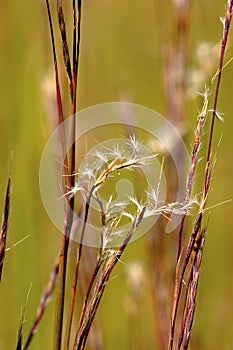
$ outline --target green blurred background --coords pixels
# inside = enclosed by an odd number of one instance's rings
[[[26,314],[25,334],[29,328],[58,252],[61,236],[50,221],[43,207],[40,195],[38,177],[39,164],[44,146],[55,124],[52,116],[55,108],[53,97],[54,86],[51,47],[45,1],[12,0],[1,3],[0,26],[0,75],[1,79],[0,128],[0,161],[1,165],[0,180],[0,203],[3,208],[5,190],[9,173],[12,178],[12,196],[8,247],[12,247],[6,255],[0,292],[0,349],[14,349],[22,306],[26,303],[27,291],[31,288]],[[152,108],[166,116],[162,53],[166,42],[172,38],[174,13],[170,1],[145,0],[94,1],[86,0],[83,5],[82,37],[80,63],[80,76],[78,90],[78,109],[101,103],[126,100]],[[200,284],[196,317],[193,332],[198,349],[230,349],[233,345],[233,275],[232,271],[233,259],[233,203],[228,203],[211,211]],[[132,315],[125,306],[128,292],[124,264],[119,264],[107,289],[99,312],[105,348],[110,350],[136,348],[133,341],[138,337],[137,349],[155,349],[152,299],[149,292],[138,301],[137,322],[131,320]],[[216,53],[213,47],[221,40],[222,26],[218,18],[225,13],[225,1],[210,0],[202,1],[198,0],[191,5],[188,52],[188,72],[203,68],[202,85],[194,87],[191,80],[186,81],[189,91],[201,90],[210,77],[205,75],[209,63],[211,75],[216,71]],[[218,159],[214,173],[209,207],[233,197],[233,169],[232,154],[233,146],[232,89],[233,67],[231,62],[224,70],[218,109],[223,113],[225,124],[217,123],[217,140],[223,131],[223,138],[218,151]],[[51,349],[53,321],[53,298],[32,344],[31,349]],[[186,99],[185,120],[191,136],[187,141],[188,148],[191,143],[200,101],[194,94]],[[122,261],[128,264],[133,261],[142,262],[146,276],[145,237],[130,246]],[[232,31],[230,32],[227,59],[232,58]],[[67,5],[66,11],[67,23],[72,23]],[[16,247],[11,246],[28,235],[27,239]],[[210,47],[201,45],[208,42]],[[199,51],[205,46],[207,51]]]

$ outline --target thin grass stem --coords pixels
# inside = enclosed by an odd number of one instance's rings
[[[8,223],[10,208],[10,201],[11,185],[11,181],[9,177],[8,181],[5,198],[5,202],[4,207],[2,225],[1,229],[0,242],[0,283],[1,281],[2,274],[3,268],[4,260],[6,248],[6,244],[8,228]]]
[[[48,302],[51,296],[56,284],[58,273],[59,265],[59,261],[57,261],[51,274],[46,288],[44,294],[42,295],[40,303],[36,313],[36,316],[28,336],[26,340],[24,347],[23,345],[23,350],[29,349],[28,348],[37,330],[39,324],[45,311]]]

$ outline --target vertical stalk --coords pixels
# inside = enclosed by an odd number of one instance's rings
[[[64,63],[69,81],[70,86],[71,104],[72,121],[70,139],[72,145],[67,158],[63,125],[62,124],[64,120],[63,115],[62,103],[59,80],[54,35],[51,13],[49,4],[49,0],[46,0],[47,9],[49,21],[51,37],[53,53],[56,84],[57,96],[57,102],[59,122],[61,125],[61,140],[63,151],[65,182],[65,187],[72,188],[74,185],[74,181],[76,149],[75,145],[76,127],[76,99],[77,89],[78,71],[80,36],[81,3],[81,0],[78,1],[79,15],[78,36],[78,41],[76,44],[76,10],[75,1],[73,1],[73,10],[74,14],[73,29],[73,67],[71,67],[69,51],[66,36],[66,28],[62,5],[62,0],[57,0],[57,11],[61,36],[63,52]],[[59,260],[58,283],[56,300],[54,334],[54,350],[60,350],[62,342],[63,317],[64,309],[67,264],[70,234],[73,222],[74,197],[70,197],[67,201],[64,232],[61,245]]]
[[[211,160],[211,152],[214,132],[215,120],[217,113],[217,107],[219,92],[224,59],[226,45],[231,21],[233,2],[232,0],[228,2],[226,13],[223,22],[224,27],[222,41],[219,64],[218,77],[215,92],[213,113],[212,118],[209,135],[208,147],[206,161],[206,166],[204,178],[201,202],[198,214],[194,226],[194,230],[188,244],[185,260],[182,267],[180,276],[175,286],[175,287],[172,316],[171,326],[168,347],[169,350],[173,349],[174,342],[175,328],[177,321],[177,317],[178,305],[179,307],[183,280],[185,272],[189,263],[189,261],[194,245],[196,239],[199,239],[201,229],[202,217],[209,191],[211,174],[212,173]],[[188,345],[186,341],[186,345],[184,345],[184,349],[187,349]],[[191,331],[191,323],[189,331]]]

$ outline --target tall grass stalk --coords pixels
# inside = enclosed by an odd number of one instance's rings
[[[73,63],[71,68],[70,55],[67,40],[65,19],[63,11],[62,0],[57,0],[57,12],[61,37],[64,62],[69,82],[71,102],[72,125],[70,138],[72,147],[67,158],[65,151],[65,143],[63,125],[61,128],[61,138],[63,145],[63,155],[65,160],[64,165],[64,170],[66,182],[65,183],[66,188],[73,188],[75,179],[73,175],[75,172],[75,160],[76,148],[75,144],[76,126],[76,97],[77,91],[78,69],[79,63],[80,41],[81,15],[81,0],[78,1],[78,41],[76,33],[77,29],[76,21],[76,2],[73,1]],[[66,277],[68,250],[71,230],[73,221],[74,197],[69,197],[67,203],[64,232],[62,239],[59,262],[58,282],[55,317],[54,340],[54,350],[61,349],[62,339],[63,320],[65,295]],[[60,88],[57,65],[57,62],[51,14],[48,0],[46,0],[48,14],[50,26],[54,59],[54,64],[56,81],[57,99],[59,121],[60,125],[64,121]]]
[[[198,252],[194,255],[199,257],[197,266],[195,257],[191,261],[191,268],[193,271],[193,279],[190,279],[186,291],[186,300],[189,300],[189,305],[188,312],[192,312],[192,318],[193,320],[194,309],[190,310],[193,304],[192,299],[193,296],[191,286],[198,283],[197,282],[200,270],[201,261],[200,257],[203,246],[205,230],[202,229],[202,220],[205,209],[210,187],[210,182],[213,168],[211,152],[214,132],[215,120],[218,115],[217,110],[218,98],[223,66],[225,52],[230,26],[232,14],[233,1],[228,1],[225,17],[222,19],[223,27],[223,33],[220,57],[219,68],[217,73],[211,83],[213,84],[215,78],[217,75],[217,81],[215,90],[214,105],[212,115],[211,125],[209,135],[209,139],[207,151],[205,172],[201,199],[197,216],[193,226],[192,234],[190,238],[186,249],[184,262],[182,266],[180,266],[181,245],[185,216],[183,220],[180,231],[180,240],[178,248],[178,259],[177,263],[175,284],[173,302],[171,326],[168,348],[169,350],[173,350],[174,340],[174,335],[177,319],[177,314],[183,283],[185,273],[193,253]],[[188,348],[192,323],[188,317],[188,315],[183,318],[185,325],[186,323],[185,330],[184,350]],[[191,163],[189,179],[187,183],[187,189],[186,193],[190,193],[192,184],[191,177],[192,179],[193,167]],[[200,143],[199,124],[196,134],[193,151],[194,155],[196,146]],[[178,347],[180,349],[183,338],[183,327],[181,324],[180,339]],[[183,308],[183,313],[186,313],[186,304]],[[206,103],[204,98],[204,111],[206,108]]]

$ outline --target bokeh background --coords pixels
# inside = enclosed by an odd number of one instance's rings
[[[42,293],[59,250],[61,235],[51,223],[43,207],[40,195],[38,176],[39,165],[44,146],[55,125],[54,114],[54,82],[50,38],[45,1],[12,0],[1,3],[0,26],[0,77],[1,81],[0,126],[0,206],[3,210],[4,196],[8,175],[12,177],[12,195],[8,246],[0,289],[0,349],[15,349],[17,333],[22,307],[26,302],[29,289],[26,315],[25,334],[29,329]],[[78,92],[78,109],[101,103],[115,101],[130,101],[154,109],[163,115],[167,114],[166,87],[164,80],[164,66],[166,47],[174,39],[175,13],[175,1],[139,0],[118,1],[104,0],[94,1],[86,0],[83,5],[82,35]],[[230,349],[233,345],[233,275],[232,271],[233,259],[233,203],[228,203],[211,210],[200,282],[196,317],[193,330],[193,349]],[[107,289],[98,314],[105,349],[160,349],[156,343],[156,328],[155,315],[150,288],[150,274],[147,266],[146,237],[131,245],[115,271]],[[191,2],[188,22],[187,65],[184,112],[182,117],[187,129],[186,142],[190,150],[197,112],[201,105],[201,101],[196,92],[201,90],[215,72],[222,33],[222,26],[219,17],[224,15],[226,1],[208,0],[202,1]],[[208,207],[233,198],[233,163],[232,159],[233,141],[232,87],[233,67],[231,62],[223,71],[219,105],[219,111],[223,113],[224,123],[217,123],[216,144],[222,133]],[[52,341],[54,298],[52,299],[30,349],[50,349]],[[133,302],[131,292],[128,287],[127,266],[135,268],[143,289]],[[226,61],[233,56],[231,29]],[[71,23],[69,7],[65,4],[67,23]],[[21,244],[13,245],[29,235]],[[51,1],[53,11],[55,3]]]

